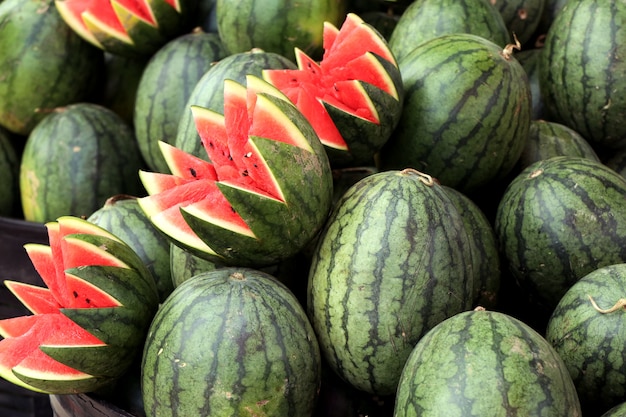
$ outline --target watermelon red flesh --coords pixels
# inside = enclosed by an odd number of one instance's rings
[[[52,377],[57,374],[62,379],[81,377],[88,377],[88,375],[67,366],[51,358],[39,349],[40,345],[61,346],[98,346],[103,345],[102,341],[83,329],[61,313],[24,316],[0,320],[0,334],[5,338],[0,341],[0,375],[8,380],[18,382],[11,372],[13,368],[41,370]]]
[[[24,305],[34,314],[38,314],[57,313],[62,306],[52,294],[49,288],[45,288],[20,282],[12,281],[5,281],[5,285],[20,301]]]

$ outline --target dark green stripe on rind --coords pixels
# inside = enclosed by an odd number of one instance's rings
[[[405,97],[403,111],[398,127],[380,153],[380,164],[385,169],[400,169],[411,167],[434,176],[442,183],[469,194],[485,185],[502,178],[512,170],[526,141],[531,119],[531,98],[530,87],[524,69],[513,57],[507,58],[500,47],[482,38],[468,34],[454,34],[439,37],[426,42],[416,48],[399,63],[404,85]]]
[[[176,138],[180,118],[185,110],[185,106],[197,82],[216,62],[226,57],[226,51],[218,35],[214,33],[194,32],[174,39],[157,51],[146,66],[137,89],[134,118],[134,127],[140,150],[149,168],[154,171],[169,173],[168,169],[157,142],[162,141],[173,144]]]
[[[626,88],[626,66],[622,61],[622,56],[626,55],[626,34],[623,28],[623,22],[626,17],[626,5],[623,1],[609,0],[583,0],[564,5],[555,18],[546,37],[540,64],[540,85],[546,111],[550,119],[566,125],[578,132],[594,146],[616,148],[625,144],[626,126],[623,121],[626,116],[626,100],[623,95],[618,93]]]
[[[258,271],[230,268],[199,275],[181,284],[163,305],[155,317],[146,344],[143,360],[143,400],[149,414],[163,416],[268,415],[301,417],[311,416],[320,382],[320,358],[315,336],[304,312],[293,295],[278,281]],[[241,272],[243,279],[231,275]]]
[[[607,410],[622,401],[626,392],[626,382],[623,377],[626,373],[626,364],[624,360],[626,347],[626,331],[624,311],[620,308],[612,313],[601,313],[591,304],[590,296],[600,309],[610,309],[626,296],[626,264],[616,264],[597,269],[580,279],[561,299],[551,315],[546,332],[546,337],[564,361],[576,386],[584,411],[594,414],[602,410]]]
[[[348,190],[337,204],[314,252],[309,280],[308,309],[324,355],[332,368],[343,378],[359,389],[380,394],[394,393],[404,361],[419,338],[429,329],[445,318],[471,307],[472,277],[467,269],[469,263],[469,242],[460,216],[442,188],[436,185],[428,186],[422,182],[423,177],[416,172],[406,173],[388,171],[366,177]]]
[[[501,313],[486,311],[472,311],[458,314],[443,322],[426,334],[418,343],[407,360],[397,392],[394,417],[499,416],[503,415],[538,416],[543,415],[581,417],[577,394],[566,368],[559,356],[543,337],[521,321]]]
[[[569,157],[555,157],[532,164],[514,179],[502,197],[496,213],[495,229],[507,267],[511,274],[530,290],[537,299],[548,306],[554,307],[567,289],[583,276],[595,269],[610,264],[626,261],[626,179],[602,164],[585,158]]]

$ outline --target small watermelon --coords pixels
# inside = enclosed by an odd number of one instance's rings
[[[582,416],[578,394],[561,358],[543,336],[518,319],[500,312],[477,309],[457,314],[442,322],[430,331],[418,342],[404,366],[396,397],[394,417],[444,417],[531,416],[578,417]]]
[[[274,264],[299,252],[317,233],[326,219],[332,200],[332,175],[328,158],[315,132],[306,119],[282,93],[258,77],[248,76],[246,86],[230,80],[224,81],[224,115],[196,105],[192,108],[198,132],[211,163],[187,153],[171,145],[161,142],[163,153],[172,174],[141,171],[140,176],[149,195],[138,200],[141,207],[156,227],[170,237],[173,242],[192,251],[197,255],[222,264],[236,264],[240,266],[261,266]]]
[[[346,18],[340,29],[327,22],[324,25],[324,55],[319,63],[300,50],[296,49],[297,70],[266,70],[263,74],[264,78],[287,95],[312,124],[326,148],[333,166],[362,164],[372,162],[374,155],[388,139],[398,122],[402,108],[403,88],[399,68],[386,40],[373,27],[351,12]]]
[[[115,54],[129,56],[149,56],[170,40],[188,30],[191,16],[195,9],[195,1],[189,0],[54,0],[57,10],[70,28],[84,39],[101,49]]]
[[[24,245],[28,255],[47,288],[15,281],[4,281],[6,285],[33,314],[0,320],[0,376],[11,382],[35,391],[60,394],[94,391],[113,382],[125,373],[141,351],[147,330],[158,305],[158,296],[154,280],[139,257],[125,244],[116,237],[98,226],[77,217],[65,216],[46,224],[50,245],[31,243]]]
[[[626,303],[626,264],[620,263],[599,268],[589,273],[572,286],[561,299],[550,317],[546,332],[546,337],[565,363],[579,394],[583,410],[590,415],[597,415],[599,411],[605,411],[623,401],[626,396],[626,383],[623,370],[626,347],[626,317],[624,310]]]
[[[316,337],[304,310],[295,297],[287,288],[271,275],[252,269],[232,267],[215,270],[197,275],[177,287],[155,315],[146,340],[142,362],[142,391],[147,416],[167,417],[188,416],[200,417],[227,416],[312,417],[321,383],[321,359]]]

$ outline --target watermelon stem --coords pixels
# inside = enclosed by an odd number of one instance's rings
[[[511,59],[512,55],[513,55],[514,49],[521,50],[521,44],[518,39],[515,33],[513,33],[514,43],[507,44],[504,48],[501,54],[507,61]]]
[[[430,175],[419,171],[413,168],[405,168],[399,173],[402,175],[417,175],[420,181],[422,182],[429,187],[434,185],[437,181]]]
[[[622,298],[617,301],[613,306],[607,309],[602,309],[598,306],[590,294],[588,297],[592,305],[596,310],[597,311],[603,314],[606,314],[614,312],[620,309],[626,308],[626,298]]]

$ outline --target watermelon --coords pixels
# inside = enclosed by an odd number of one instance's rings
[[[316,133],[306,119],[284,95],[259,77],[248,76],[246,86],[231,80],[224,81],[224,115],[196,105],[192,109],[198,132],[211,163],[161,141],[161,147],[172,174],[141,171],[140,176],[149,195],[138,200],[140,206],[156,227],[167,235],[175,243],[201,257],[223,264],[258,267],[277,263],[294,255],[304,248],[321,228],[330,209],[332,197],[332,176],[329,161]]]
[[[405,89],[405,100],[398,128],[380,152],[379,163],[381,169],[400,169],[411,167],[431,175],[444,184],[470,195],[487,186],[503,180],[514,167],[527,140],[531,119],[531,94],[527,74],[513,55],[514,45],[502,47],[484,38],[465,32],[440,36],[420,44],[399,62]]]
[[[454,33],[470,33],[489,40],[503,47],[512,40],[502,16],[488,1],[482,0],[417,0],[412,2],[402,14],[389,40],[389,45],[397,60],[401,60],[420,44],[428,40],[442,35]]]
[[[46,286],[42,287],[17,281],[5,281],[5,284],[33,314],[0,320],[0,374],[2,378],[31,390],[57,394],[88,392],[107,386],[122,376],[141,351],[147,330],[159,302],[154,279],[134,251],[115,236],[87,221],[76,217],[65,216],[46,224],[50,245],[35,243],[26,244],[25,248],[33,264]]]
[[[175,138],[173,142],[174,146],[199,158],[208,159],[208,156],[202,145],[191,109],[192,106],[200,106],[224,114],[224,80],[229,79],[244,85],[247,75],[261,76],[264,68],[295,68],[295,64],[290,60],[279,54],[264,51],[259,48],[244,52],[229,55],[215,63],[210,69],[205,72],[192,89],[179,119]]]
[[[157,286],[160,301],[162,301],[170,294],[174,287],[172,281],[169,256],[170,252],[170,241],[154,227],[138,204],[137,197],[122,194],[118,194],[107,199],[102,207],[91,214],[86,220],[108,231],[118,237],[134,250],[144,263],[154,279]]]
[[[65,23],[55,8],[52,0],[5,0],[0,3],[0,94],[0,125],[10,131],[22,136],[27,136],[37,124],[55,108],[87,99],[101,81],[104,58],[102,51],[94,47],[75,34]]]
[[[539,67],[540,57],[542,49],[540,48],[531,48],[518,51],[515,55],[515,57],[522,66],[526,73],[528,78],[531,91],[532,103],[532,120],[537,120],[542,119],[544,115],[543,102],[541,95],[539,76]]]
[[[495,230],[503,256],[504,269],[509,272],[508,276],[527,289],[537,303],[544,306],[549,310],[553,309],[568,289],[582,277],[600,267],[626,261],[626,179],[601,163],[583,157],[561,156],[539,161],[529,166],[513,179],[504,193],[498,206],[495,221]]]
[[[58,109],[45,117],[28,136],[21,160],[19,178],[21,200],[25,219],[29,221],[44,223],[63,215],[88,216],[101,207],[110,196],[118,194],[145,195],[137,174],[143,163],[132,130],[117,113],[100,105],[81,101]]]
[[[564,361],[576,387],[585,414],[598,415],[623,401],[626,395],[626,382],[623,371],[624,346],[626,346],[626,331],[624,311],[624,294],[626,294],[626,264],[622,263],[598,268],[583,277],[570,288],[561,299],[550,317],[546,332],[546,338]]]
[[[335,206],[314,250],[309,276],[307,308],[324,357],[333,371],[357,389],[379,395],[389,395],[395,392],[402,368],[413,347],[426,331],[447,317],[471,308],[473,300],[473,275],[471,265],[470,241],[460,214],[445,190],[429,176],[411,169],[400,171],[385,171],[367,176],[348,189]]]
[[[600,162],[600,159],[594,149],[579,133],[568,127],[559,123],[539,119],[532,121],[529,131],[529,137],[518,162],[517,169],[521,170],[539,160],[546,159],[556,156],[564,156],[585,157]]]
[[[117,55],[134,56],[149,56],[170,40],[189,30],[189,22],[196,6],[194,1],[188,0],[55,0],[54,4],[65,22],[72,30],[84,39],[99,48]]]
[[[295,49],[298,70],[264,70],[263,77],[287,96],[307,118],[318,134],[328,153],[332,167],[372,163],[374,156],[390,136],[400,117],[403,98],[403,87],[397,63],[385,39],[372,27],[355,14],[350,12],[339,29],[327,21],[324,25],[324,55],[319,63],[299,49]]]
[[[613,407],[609,410],[604,413],[601,417],[621,417],[625,415],[626,413],[626,401],[625,401]]]
[[[626,126],[623,122],[626,116],[626,97],[621,93],[626,87],[626,64],[622,58],[626,53],[626,34],[621,29],[626,19],[626,3],[620,0],[583,0],[565,4],[555,18],[547,34],[540,61],[540,88],[547,116],[551,120],[566,125],[581,134],[592,146],[615,149],[626,145]]]
[[[141,76],[137,89],[137,99],[134,106],[134,129],[141,153],[149,169],[160,172],[168,173],[167,165],[160,152],[158,142],[163,141],[173,144],[176,137],[180,118],[187,109],[185,105],[199,79],[218,61],[226,57],[227,53],[217,34],[194,30],[193,32],[180,36],[170,41],[156,52],[148,62]]]
[[[559,416],[578,417],[582,415],[578,396],[573,383],[561,358],[543,336],[518,319],[500,312],[477,309],[457,314],[442,322],[426,334],[417,344],[405,364],[396,397],[394,417],[437,416],[479,417],[494,416]]]
[[[345,16],[348,0],[310,0],[306,2],[294,0],[265,0],[261,2],[254,0],[216,0],[216,11],[217,29],[220,36],[230,53],[238,53],[247,51],[253,48],[258,48],[284,56],[290,59],[294,59],[294,48],[300,49],[311,56],[320,57],[322,50],[323,32],[322,25],[324,21],[337,26]]]
[[[321,382],[321,360],[316,338],[305,312],[293,294],[271,275],[252,269],[232,267],[199,274],[177,287],[155,315],[146,340],[142,363],[142,390],[146,414],[152,416],[227,416],[308,417],[312,416]]]

